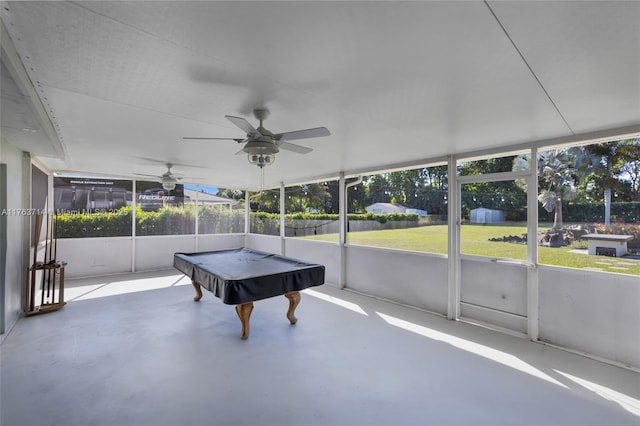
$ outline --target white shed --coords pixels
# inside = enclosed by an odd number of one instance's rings
[[[503,211],[485,208],[481,207],[481,208],[472,209],[470,212],[470,223],[501,223],[505,221],[505,215]]]

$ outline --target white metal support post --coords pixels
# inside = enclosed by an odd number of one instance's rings
[[[1,214],[7,207],[7,164],[0,163],[0,335],[6,333],[5,322],[5,278],[7,245],[7,225],[8,223],[6,214]],[[23,296],[21,302],[21,306],[26,306],[27,292],[23,291]],[[30,241],[33,241],[33,236],[29,235]],[[0,339],[0,343],[2,343],[2,339]],[[35,246],[33,250],[37,249]]]
[[[194,225],[195,227],[194,231],[195,239],[194,244],[195,248],[195,252],[199,252],[199,201],[200,185],[196,186],[195,209],[195,221]]]
[[[448,287],[448,310],[447,315],[450,320],[458,320],[460,312],[460,255],[459,251],[460,243],[460,223],[461,219],[460,204],[460,190],[457,178],[456,161],[455,157],[449,155],[448,160],[448,191],[447,195],[448,199],[448,274],[449,278]]]
[[[246,241],[251,230],[250,227],[250,194],[248,189],[246,190],[245,191],[245,228],[244,232],[245,238],[244,246],[247,246],[247,241]]]
[[[340,226],[339,231],[339,242],[340,250],[339,255],[340,275],[338,284],[341,289],[345,287],[346,275],[346,263],[345,259],[346,251],[347,215],[347,202],[346,195],[347,191],[344,173],[341,172],[339,176],[339,222]]]
[[[341,267],[340,288],[346,287],[346,256],[347,248],[346,248],[348,233],[348,189],[361,183],[363,179],[360,175],[354,180],[348,183],[347,183],[344,177],[344,173],[340,174],[339,188],[340,192],[339,196],[340,200],[340,204],[339,208],[340,214],[340,263]]]
[[[538,215],[538,205],[537,194],[538,190],[537,173],[538,166],[537,159],[537,148],[533,147],[531,151],[530,172],[527,182],[527,205],[528,209],[527,222],[528,260],[530,265],[527,272],[527,319],[528,336],[532,340],[537,342],[539,334],[539,299],[538,262],[538,242],[537,237]]]
[[[132,179],[132,220],[131,227],[132,225],[131,236],[131,246],[132,250],[131,267],[131,272],[136,272],[136,226],[137,220],[136,216],[137,200],[137,183],[136,179]]]
[[[25,214],[22,218],[22,255],[23,263],[20,273],[23,289],[21,297],[21,306],[26,306],[27,296],[28,292],[24,290],[29,287],[29,274],[24,272],[29,269],[30,250],[32,237],[31,234],[31,224],[32,216]],[[21,205],[29,209],[33,208],[32,197],[32,165],[31,154],[23,151],[21,161]],[[49,220],[49,203],[51,199],[53,183],[52,175],[49,175],[47,186],[47,200],[45,216],[43,220]],[[38,244],[36,244],[34,250],[38,251]]]
[[[286,249],[285,238],[286,234],[285,209],[285,187],[284,182],[281,182],[280,187],[280,229],[281,251],[281,255],[286,255]]]

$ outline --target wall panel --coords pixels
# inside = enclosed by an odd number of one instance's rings
[[[383,298],[445,315],[447,314],[448,287],[448,262],[446,257],[422,253],[406,252],[384,249],[354,246],[347,246],[346,251],[346,287],[367,294]]]
[[[137,237],[135,247],[135,259],[136,271],[156,270],[163,269],[169,269],[173,267],[173,260],[175,252],[195,252],[196,248],[195,235],[169,235],[163,236]]]
[[[300,239],[302,238],[285,238],[285,255],[303,260],[319,263],[325,265],[325,283],[330,283],[335,285],[339,285],[340,269],[340,247],[337,243]]]
[[[57,259],[69,263],[65,268],[65,278],[105,275],[109,274],[131,272],[132,258],[132,237],[111,237],[109,238],[87,238],[59,239],[57,245]]]
[[[23,309],[23,288],[26,283],[27,275],[26,271],[29,262],[23,248],[28,247],[29,242],[24,240],[28,232],[29,217],[16,212],[29,206],[25,204],[25,193],[29,193],[30,189],[26,184],[24,177],[31,173],[28,155],[11,145],[0,140],[2,156],[1,161],[5,164],[6,176],[3,198],[7,211],[3,220],[5,228],[4,233],[6,248],[3,255],[3,275],[0,283],[3,287],[2,297],[3,309],[3,322],[0,334],[9,331],[15,323]]]
[[[632,366],[640,369],[640,280],[637,276],[546,266],[539,266],[540,290],[539,302],[540,340]]]
[[[282,248],[281,241],[281,237],[277,236],[266,235],[260,234],[247,234],[245,240],[245,247],[270,253],[281,254]]]
[[[197,251],[212,251],[244,247],[245,234],[211,234],[209,235],[198,235],[197,240],[197,244],[198,246]]]

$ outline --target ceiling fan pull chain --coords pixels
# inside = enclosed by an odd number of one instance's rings
[[[261,187],[260,194],[262,198],[264,187],[264,167],[262,167],[260,168],[261,172]]]

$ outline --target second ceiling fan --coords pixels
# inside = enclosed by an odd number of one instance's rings
[[[259,121],[259,125],[256,129],[244,118],[227,115],[226,118],[246,133],[246,138],[242,139],[236,138],[217,138],[195,137],[185,137],[182,139],[201,140],[233,140],[239,143],[245,143],[244,147],[236,154],[246,153],[250,163],[262,168],[271,164],[275,161],[275,155],[281,149],[303,154],[311,152],[312,148],[300,145],[290,143],[287,141],[328,136],[332,133],[325,127],[319,127],[275,134],[263,127],[263,122],[269,115],[269,109],[262,108],[253,110],[254,115]]]

